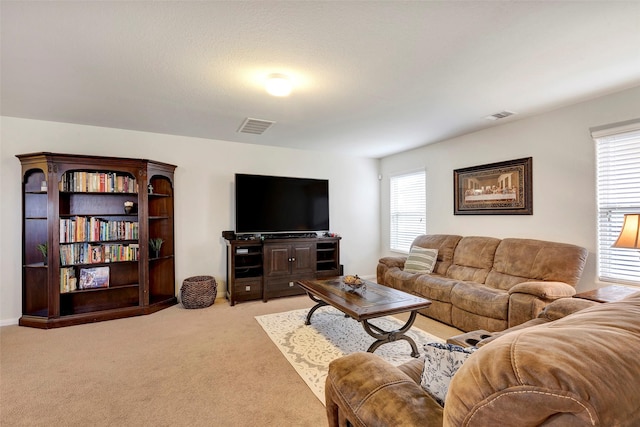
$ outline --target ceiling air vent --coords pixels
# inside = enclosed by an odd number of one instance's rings
[[[260,135],[266,131],[270,127],[275,123],[274,121],[262,120],[260,119],[248,118],[244,120],[244,121],[238,130],[238,132],[243,133],[248,133],[253,134]]]
[[[485,117],[485,119],[494,121],[497,120],[505,118],[517,114],[514,112],[505,110]]]

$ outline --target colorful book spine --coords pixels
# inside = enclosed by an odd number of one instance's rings
[[[139,235],[139,223],[132,221],[109,221],[94,217],[87,217],[77,216],[77,217],[65,219],[60,219],[60,243],[89,242],[96,242],[120,240],[137,240]]]
[[[66,267],[60,269],[60,293],[66,293],[74,291],[77,289],[77,280],[75,274],[75,267]]]
[[[137,193],[138,185],[136,179],[128,175],[120,175],[113,172],[94,172],[76,171],[74,172],[68,172],[64,174],[60,183],[60,190],[67,192],[107,192],[130,193]]]
[[[130,261],[137,261],[139,258],[139,244],[121,244],[117,243],[111,244],[100,244],[96,245],[88,243],[73,243],[75,244],[64,245],[60,246],[60,262],[61,266],[67,266],[81,264],[91,264]]]

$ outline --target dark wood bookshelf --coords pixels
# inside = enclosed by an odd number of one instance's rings
[[[22,315],[19,325],[43,328],[51,328],[149,314],[175,304],[174,209],[174,165],[143,159],[64,154],[42,152],[18,155],[22,168],[22,210],[23,214],[22,275]],[[95,218],[105,221],[137,222],[137,239],[125,239],[75,240],[61,239],[61,221],[78,217]],[[110,262],[79,262],[75,259],[63,265],[60,258],[62,247],[84,244],[98,248],[98,255],[108,246],[128,254],[115,256],[112,251]],[[77,286],[81,270],[95,267],[107,267],[109,271],[108,287],[81,289]],[[161,237],[164,241],[158,258],[150,258],[149,239]],[[75,288],[61,289],[63,271],[69,273]],[[35,246],[44,243],[49,247],[45,263]],[[124,211],[124,201],[134,201],[135,211]],[[153,185],[154,193],[148,194],[148,185]],[[93,260],[102,260],[97,255]],[[64,283],[69,282],[65,274]]]

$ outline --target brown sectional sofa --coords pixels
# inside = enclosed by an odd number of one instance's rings
[[[415,239],[412,246],[439,250],[433,273],[410,273],[403,270],[406,257],[385,257],[380,259],[377,268],[377,279],[378,283],[424,297],[432,301],[432,305],[420,313],[465,331],[483,329],[489,331],[501,331],[535,318],[546,305],[557,299],[574,295],[576,286],[582,273],[588,254],[586,249],[569,244],[530,239],[511,238],[499,239],[491,237],[447,235],[422,235]]]
[[[355,353],[335,360],[330,364],[325,391],[329,427],[402,426],[458,426],[479,427],[510,426],[637,426],[640,419],[640,383],[637,379],[640,365],[640,291],[621,301],[601,304],[575,298],[566,298],[551,303],[537,318],[510,330],[499,333],[469,357],[451,379],[443,408],[419,385],[424,361],[416,358],[396,368],[372,353]]]

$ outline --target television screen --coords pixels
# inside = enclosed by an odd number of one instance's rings
[[[240,234],[316,232],[329,230],[329,197],[328,180],[243,174],[235,174],[235,211],[236,233]]]

